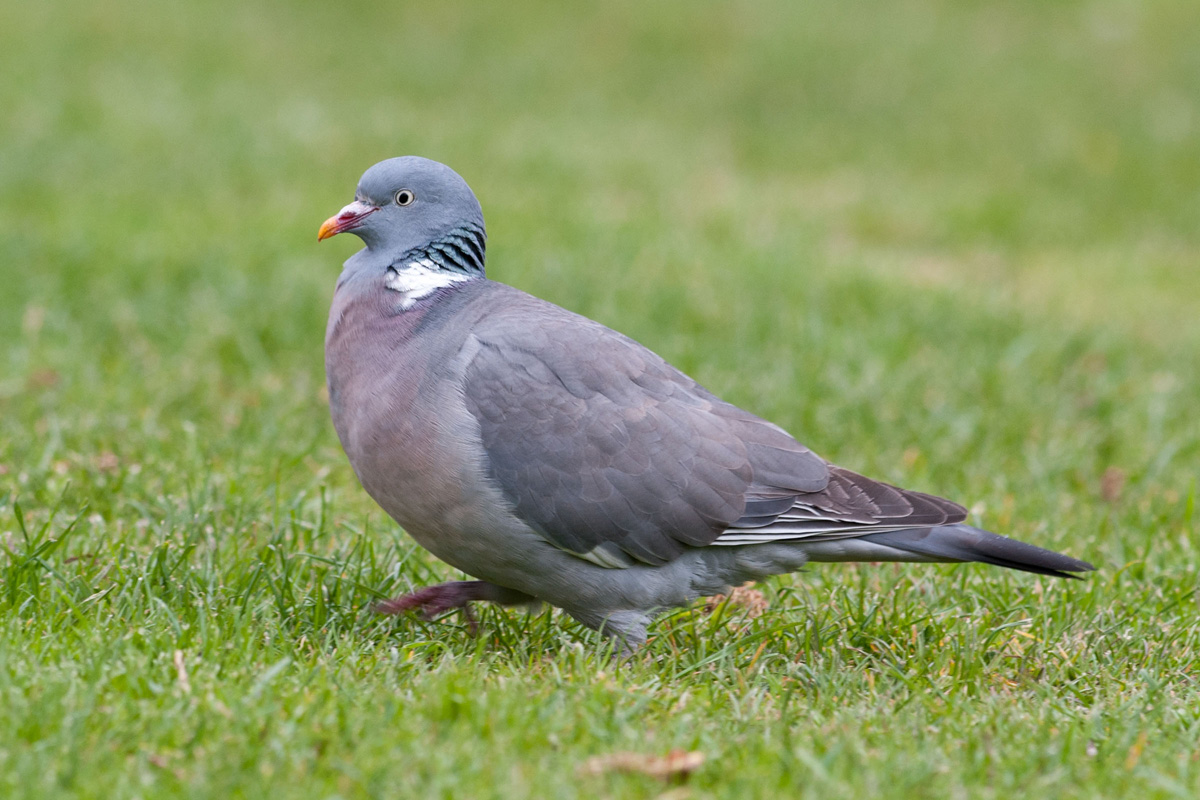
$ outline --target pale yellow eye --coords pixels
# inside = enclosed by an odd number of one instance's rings
[[[412,204],[415,200],[415,195],[413,191],[408,189],[401,189],[396,192],[394,197],[395,201],[398,206],[407,206]]]

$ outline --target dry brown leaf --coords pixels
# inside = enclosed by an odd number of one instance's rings
[[[103,451],[95,457],[95,466],[97,470],[104,472],[116,472],[119,468],[120,463],[118,458],[112,451]]]
[[[710,613],[715,611],[721,603],[727,600],[732,605],[747,609],[746,617],[756,618],[762,615],[769,606],[764,593],[750,585],[734,588],[729,595],[716,595],[709,598],[705,606],[705,612]]]
[[[185,776],[182,770],[172,767],[168,759],[162,755],[151,753],[147,753],[147,760],[150,764],[162,770],[171,774],[178,780],[183,780]]]
[[[1102,475],[1100,485],[1101,495],[1106,502],[1115,503],[1120,499],[1127,477],[1125,471],[1115,466],[1109,466]]]
[[[27,379],[27,389],[34,390],[49,389],[57,386],[60,381],[61,375],[56,371],[49,368],[38,368],[31,373]]]
[[[645,774],[663,780],[683,780],[702,765],[705,757],[702,752],[674,749],[664,756],[653,756],[632,752],[619,752],[590,758],[583,764],[581,771],[586,774],[598,775],[610,772],[621,772]]]

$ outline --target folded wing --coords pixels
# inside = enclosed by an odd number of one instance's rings
[[[838,537],[943,524],[965,519],[965,510],[954,503],[880,483],[828,464],[775,425],[723,401],[636,342],[599,324],[513,290],[502,309],[488,314],[474,326],[474,356],[467,368],[464,392],[468,408],[478,422],[489,473],[512,504],[514,513],[556,546],[606,567],[667,563],[691,547],[747,544],[819,537]]]

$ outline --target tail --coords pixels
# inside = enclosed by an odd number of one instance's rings
[[[965,562],[979,562],[1044,575],[1063,578],[1079,578],[1072,573],[1092,571],[1096,568],[1089,563],[1055,552],[963,524],[955,524],[929,528],[918,528],[872,534],[856,537],[859,541],[918,556],[920,561]]]

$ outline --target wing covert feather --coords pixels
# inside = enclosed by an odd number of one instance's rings
[[[503,310],[483,316],[471,330],[480,345],[465,374],[464,393],[468,408],[478,421],[488,469],[515,509],[515,513],[555,545],[582,556],[602,547],[608,561],[617,552],[643,563],[662,564],[680,555],[686,546],[708,546],[745,512],[748,491],[761,484],[791,493],[824,489],[829,475],[825,462],[776,426],[722,401],[636,342],[595,322],[548,304],[518,295]]]
[[[600,324],[500,284],[491,284],[493,294],[470,328],[477,346],[465,372],[463,388],[467,408],[478,422],[488,472],[511,503],[514,513],[556,546],[606,567],[667,563],[692,546],[741,545],[800,538],[816,540],[959,522],[966,510],[951,501],[894,487],[828,464],[779,427],[723,401],[640,344]]]

